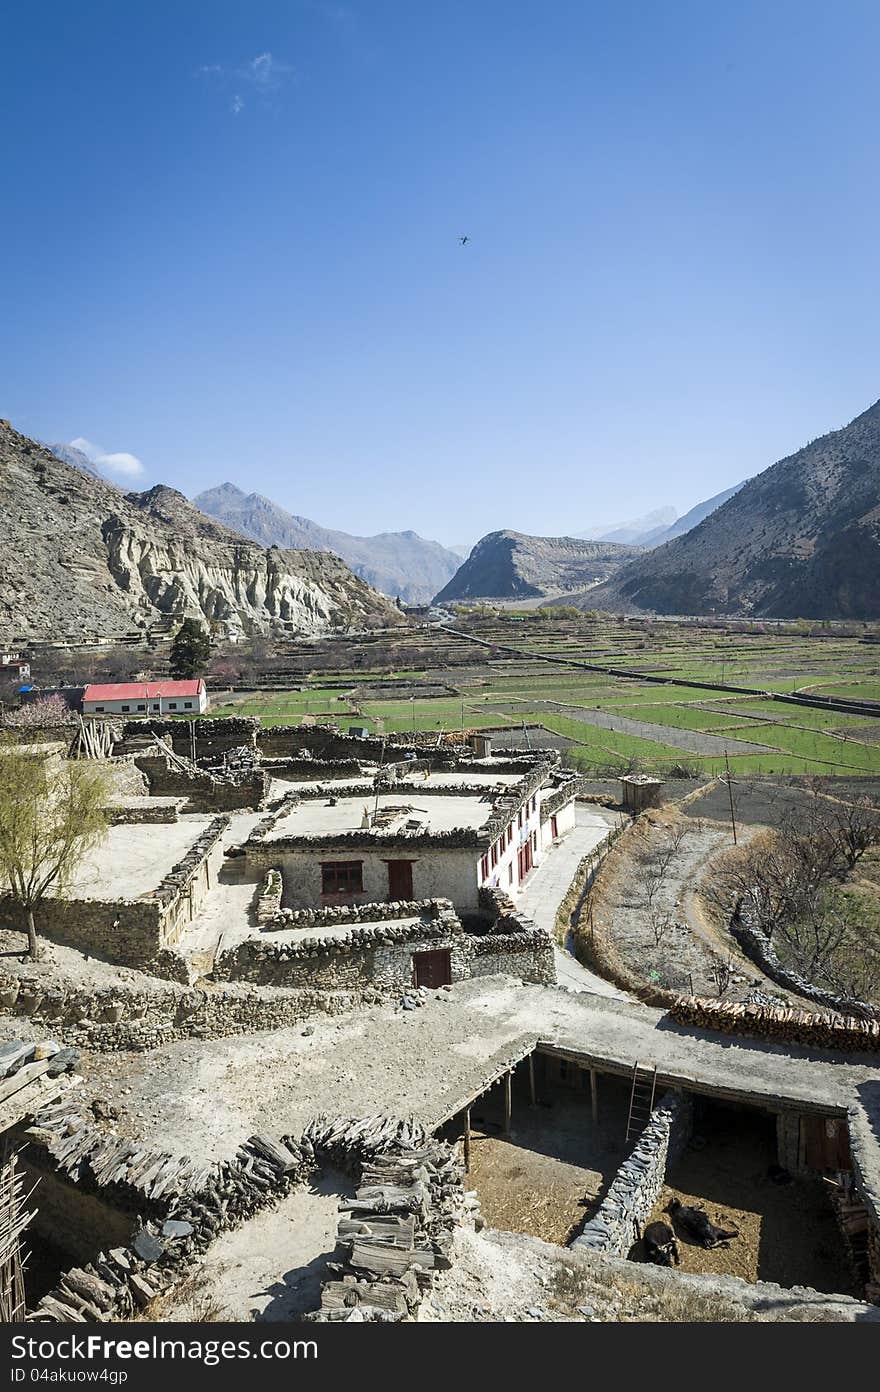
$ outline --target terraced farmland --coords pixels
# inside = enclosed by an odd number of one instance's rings
[[[755,625],[751,632],[713,624],[613,620],[584,615],[548,619],[534,613],[516,618],[509,614],[458,618],[456,630],[422,627],[362,641],[333,639],[332,656],[318,644],[290,645],[288,666],[306,673],[297,690],[240,693],[214,709],[213,713],[259,714],[270,723],[325,722],[363,726],[376,733],[492,728],[508,732],[506,742],[523,726],[540,726],[566,746],[566,760],[588,770],[722,771],[727,758],[734,773],[832,774],[860,777],[880,774],[880,721],[868,708],[851,713],[773,700],[774,693],[880,701],[880,646],[872,629],[802,631],[802,625]]]

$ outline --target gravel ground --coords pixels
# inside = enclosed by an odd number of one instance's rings
[[[702,915],[694,890],[712,858],[732,844],[729,830],[718,824],[682,821],[677,813],[668,810],[643,815],[630,838],[612,851],[591,903],[595,919],[623,963],[636,977],[676,991],[711,996],[718,994],[717,963],[726,959],[727,945],[714,940],[709,924]],[[684,827],[684,837],[656,891],[653,902],[648,902],[651,856],[671,847],[673,837],[677,828]],[[757,969],[737,954],[735,976],[728,998],[741,998],[759,978],[766,989],[766,984]]]

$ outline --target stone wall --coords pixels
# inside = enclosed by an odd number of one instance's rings
[[[597,1213],[585,1224],[581,1233],[570,1245],[620,1257],[625,1257],[639,1237],[643,1225],[655,1206],[662,1190],[668,1164],[673,1162],[683,1150],[690,1135],[692,1107],[682,1094],[669,1091],[656,1107],[630,1155],[619,1168]]]
[[[275,929],[301,928],[365,923],[421,917],[426,918],[437,917],[444,913],[454,912],[451,901],[441,898],[411,901],[379,901],[356,904],[330,905],[322,907],[297,910],[286,908],[279,909],[266,926]]]
[[[113,962],[149,970],[156,956],[176,943],[184,928],[198,912],[223,860],[222,837],[230,822],[227,817],[216,817],[198,837],[184,857],[163,879],[147,899],[108,901],[46,898],[35,908],[34,917],[38,934]],[[0,912],[20,932],[26,931],[26,919],[20,906],[6,896],[0,902]]]
[[[281,901],[283,890],[283,880],[280,870],[273,867],[268,869],[262,883],[259,887],[257,894],[255,914],[257,923],[263,925],[271,924],[281,914]]]
[[[269,786],[269,774],[261,768],[255,768],[243,773],[216,774],[206,771],[186,771],[172,766],[165,755],[140,755],[135,758],[136,765],[148,778],[152,796],[187,798],[186,811],[191,812],[217,812],[260,807],[266,798]]]
[[[74,986],[43,971],[21,978],[7,971],[0,978],[0,1007],[8,1013],[27,1016],[52,1029],[53,1036],[68,1045],[86,1047],[97,1052],[146,1051],[177,1040],[216,1038],[291,1027],[319,1016],[343,1016],[363,1005],[377,1003],[382,998],[376,989],[353,991],[266,988],[229,983],[206,990],[178,983],[170,972],[153,987],[134,987],[121,983],[114,987]]]
[[[880,1020],[880,1010],[868,1002],[839,995],[819,987],[792,969],[786,967],[781,963],[771,940],[760,928],[746,905],[741,904],[730,923],[731,932],[744,948],[748,956],[774,981],[804,998],[811,1000],[843,1015],[854,1015],[870,1020]]]
[[[437,1270],[449,1268],[455,1228],[475,1210],[474,1200],[465,1192],[459,1150],[429,1136],[416,1121],[379,1116],[363,1119],[317,1117],[298,1138],[253,1135],[229,1158],[203,1167],[98,1130],[67,1105],[46,1110],[35,1118],[48,1162],[55,1165],[61,1183],[71,1176],[78,1187],[130,1204],[133,1195],[141,1202],[136,1231],[127,1243],[99,1251],[93,1259],[64,1273],[55,1289],[30,1312],[31,1320],[62,1323],[126,1320],[194,1273],[217,1236],[284,1198],[296,1185],[313,1183],[323,1167],[341,1169],[370,1192],[347,1202],[338,1226],[343,1278],[326,1280],[314,1319],[403,1319],[414,1315]],[[388,1247],[386,1233],[392,1225],[398,1234],[406,1233],[409,1245]],[[394,1271],[386,1270],[391,1252]],[[376,1210],[376,1192],[384,1196]]]
[[[470,976],[475,977],[499,974],[511,975],[529,983],[541,985],[556,985],[555,955],[552,941],[542,929],[534,927],[517,933],[500,933],[470,938]]]
[[[762,1038],[779,1039],[798,1044],[844,1051],[880,1051],[880,1022],[853,1016],[812,1013],[792,1008],[782,1008],[695,997],[677,997],[668,1010],[670,1017],[679,1023],[701,1028]]]
[[[196,718],[196,754],[198,759],[246,746],[255,747],[260,724],[259,719],[244,717],[229,717],[214,719],[203,716]],[[175,753],[187,758],[191,758],[191,718],[176,719],[151,717],[125,722],[122,732],[125,738],[133,737],[139,739],[151,733],[157,734],[172,744]]]
[[[309,935],[305,941],[250,938],[224,953],[222,944],[215,960],[214,979],[244,981],[266,986],[306,987],[317,990],[355,990],[370,986],[384,994],[408,989],[413,983],[413,952],[449,949],[452,981],[466,978],[470,973],[470,943],[454,913],[448,912],[405,923],[385,922],[359,925],[344,933],[319,938]]]

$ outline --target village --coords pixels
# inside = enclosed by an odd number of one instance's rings
[[[37,780],[49,806],[91,778],[99,828],[63,883],[29,899],[12,885],[2,904],[0,1106],[10,1224],[5,1258],[7,1311],[37,1322],[217,1319],[407,1320],[880,1319],[880,1013],[868,1002],[821,989],[778,960],[756,924],[729,931],[706,915],[721,856],[783,822],[784,808],[817,808],[816,791],[755,785],[734,816],[732,786],[715,777],[672,779],[643,770],[596,778],[566,764],[565,748],[536,747],[480,729],[377,734],[331,721],[281,724],[233,713],[216,716],[204,678],[84,684],[47,706],[38,686],[4,722],[0,775]],[[842,836],[841,807],[863,808],[836,788],[820,804]],[[32,673],[20,654],[5,654],[25,688]]]

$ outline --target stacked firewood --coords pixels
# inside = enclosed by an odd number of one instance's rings
[[[120,1198],[136,1190],[141,1201],[139,1228],[128,1245],[102,1252],[87,1266],[66,1271],[55,1289],[42,1299],[28,1318],[66,1323],[127,1319],[190,1273],[194,1263],[222,1231],[239,1225],[261,1209],[280,1200],[292,1187],[312,1177],[315,1167],[313,1155],[288,1137],[278,1143],[262,1133],[251,1137],[239,1147],[233,1158],[199,1169],[186,1160],[141,1147],[139,1155],[113,1157],[114,1148],[120,1145],[137,1152],[138,1146],[103,1134],[100,1144],[89,1144],[71,1168],[69,1155],[56,1156],[59,1166],[74,1178],[86,1178],[87,1171],[95,1182],[115,1185]]]
[[[880,1304],[880,1286],[871,1282],[871,1269],[869,1247],[871,1236],[871,1218],[854,1185],[851,1171],[838,1171],[835,1178],[825,1176],[825,1181],[830,1187],[830,1195],[840,1229],[859,1283],[863,1285],[866,1299]]]
[[[325,1321],[399,1321],[412,1316],[438,1272],[449,1268],[454,1229],[475,1201],[463,1188],[463,1167],[457,1149],[431,1137],[418,1123],[379,1116],[356,1122],[317,1120],[303,1139],[311,1136],[317,1150],[348,1169],[354,1156],[360,1156],[360,1177],[354,1198],[341,1201],[338,1229],[339,1259],[329,1264],[333,1278],[323,1286],[321,1306],[312,1318]]]
[[[792,1008],[750,1004],[713,999],[681,996],[670,1007],[670,1017],[680,1023],[728,1033],[738,1033],[845,1051],[880,1051],[880,1022],[830,1013],[812,1013]]]
[[[89,1264],[66,1271],[55,1288],[30,1312],[29,1319],[67,1323],[126,1320],[189,1276],[216,1236],[277,1202],[295,1186],[311,1181],[322,1166],[331,1165],[352,1175],[359,1187],[355,1198],[343,1202],[339,1228],[340,1258],[325,1289],[316,1319],[403,1319],[415,1309],[436,1272],[448,1266],[453,1229],[475,1200],[464,1192],[458,1149],[433,1139],[419,1123],[378,1114],[358,1120],[320,1117],[299,1138],[253,1135],[229,1158],[206,1167],[100,1131],[68,1108],[41,1112],[30,1138],[42,1140],[59,1170],[92,1190],[110,1185],[115,1201],[137,1212],[138,1228],[128,1245],[100,1252]]]

